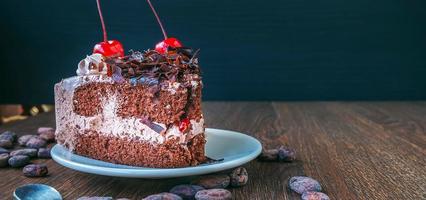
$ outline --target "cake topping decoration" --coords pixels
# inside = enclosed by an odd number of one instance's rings
[[[121,58],[111,57],[106,58],[105,61],[109,67],[113,69],[113,73],[115,73],[116,69],[120,68],[122,77],[128,80],[132,86],[140,85],[153,86],[157,85],[164,80],[174,82],[176,81],[184,84],[184,87],[192,87],[192,81],[198,81],[202,78],[199,76],[200,72],[196,56],[198,51],[194,52],[192,49],[180,47],[181,48],[170,48],[168,54],[161,54],[154,50],[149,50],[142,53],[137,51],[131,51],[131,54]],[[166,85],[168,82],[164,82]]]
[[[120,57],[124,56],[124,50],[122,45],[119,41],[115,40],[108,40],[107,37],[107,33],[102,13],[100,5],[100,0],[96,0],[97,4],[98,12],[99,14],[102,27],[103,35],[103,42],[99,43],[94,46],[93,53],[98,53],[103,55],[107,57],[114,56],[120,56]]]
[[[122,70],[118,66],[114,66],[114,68],[110,67],[108,68],[111,72],[110,71],[111,75],[108,74],[108,76],[112,77],[113,80],[118,83],[124,83],[125,81],[125,80],[122,75]]]
[[[76,70],[77,75],[81,76],[91,74],[106,74],[107,72],[107,67],[105,62],[104,61],[104,57],[100,54],[96,53],[89,56],[89,55],[84,59],[79,62],[78,65],[77,72]]]
[[[169,49],[169,47],[174,48],[182,47],[182,45],[180,41],[178,39],[174,38],[168,38],[167,34],[157,13],[150,0],[147,0],[148,3],[151,9],[154,14],[161,29],[164,37],[164,40],[158,43],[155,48],[156,51],[161,54],[165,54]]]
[[[181,121],[179,125],[179,131],[184,132],[187,130],[190,124],[190,120],[187,118],[186,118],[182,120]]]
[[[174,48],[178,47],[182,47],[182,45],[179,40],[178,40],[175,38],[168,38],[162,41],[157,44],[156,45],[155,50],[160,53],[163,54],[167,52],[169,47],[174,47]]]
[[[124,56],[124,52],[122,44],[119,41],[115,40],[111,40],[107,41],[104,41],[99,43],[94,46],[93,53],[98,53],[103,55],[107,57],[114,56],[120,56],[120,57]]]

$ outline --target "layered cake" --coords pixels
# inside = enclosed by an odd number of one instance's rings
[[[180,47],[168,47],[167,53],[160,53],[154,50],[149,50],[142,53],[135,51],[126,56],[115,56],[109,57],[96,53],[88,56],[78,64],[77,75],[63,80],[55,85],[56,128],[56,136],[59,143],[75,153],[96,159],[116,163],[136,166],[155,167],[178,167],[196,165],[205,160],[204,149],[205,142],[204,127],[204,121],[201,109],[201,95],[202,85],[199,66],[196,54],[192,49]]]
[[[99,0],[97,0],[98,11],[101,21],[104,40],[94,46],[93,53],[78,63],[77,76],[64,79],[55,85],[56,133],[57,142],[77,154],[104,161],[135,166],[168,168],[190,166],[200,164],[206,160],[204,149],[205,144],[204,121],[201,109],[201,96],[202,84],[197,55],[198,51],[183,47],[180,41],[175,38],[168,38],[159,18],[151,2],[147,1],[155,15],[162,30],[165,39],[157,44],[154,50],[140,51],[132,51],[126,56],[122,45],[118,40],[108,40]]]

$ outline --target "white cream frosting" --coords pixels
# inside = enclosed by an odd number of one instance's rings
[[[107,67],[105,62],[104,61],[104,56],[100,54],[96,53],[95,53],[91,55],[87,55],[85,59],[81,60],[78,64],[77,72],[76,70],[77,75],[82,76],[92,74],[107,74]]]
[[[89,82],[113,82],[111,78],[105,75],[89,75],[87,76],[77,76],[66,79],[55,85],[56,122],[57,126],[56,134],[60,139],[62,136],[62,141],[68,142],[71,147],[74,140],[69,132],[76,132],[84,135],[86,130],[96,130],[107,136],[124,138],[149,142],[155,144],[160,144],[170,139],[177,139],[182,143],[196,135],[204,132],[204,120],[202,117],[198,122],[190,119],[191,127],[190,133],[182,133],[176,125],[169,128],[165,134],[157,133],[139,119],[134,117],[128,117],[124,118],[116,115],[119,107],[119,103],[117,98],[117,94],[109,94],[104,97],[101,104],[103,112],[96,115],[87,117],[76,114],[73,108],[73,97],[75,89],[79,86]],[[165,124],[154,123],[166,129]]]

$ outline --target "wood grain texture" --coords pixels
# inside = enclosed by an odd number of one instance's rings
[[[245,165],[250,175],[250,179],[246,187],[231,189],[235,199],[299,199],[298,195],[291,192],[286,188],[288,178],[297,175],[308,175],[320,181],[326,193],[333,199],[426,199],[426,102],[226,102],[207,102],[203,105],[208,126],[239,131],[252,135],[259,139],[265,147],[274,147],[285,143],[298,151],[298,161],[291,163],[268,163],[255,160]],[[174,185],[188,182],[196,177],[155,180],[116,178],[80,173],[58,165],[52,160],[38,160],[34,162],[47,162],[51,174],[44,178],[27,178],[22,175],[20,169],[0,168],[0,199],[10,199],[13,190],[18,186],[29,183],[44,183],[53,186],[61,192],[65,199],[75,199],[81,196],[107,196],[140,199],[150,194],[167,191]],[[54,126],[54,113],[48,113],[19,122],[1,126],[0,131],[13,130],[20,134],[33,133],[40,126]]]

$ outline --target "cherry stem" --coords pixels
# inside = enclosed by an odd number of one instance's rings
[[[147,1],[149,5],[157,20],[158,24],[159,24],[163,34],[163,35],[165,39],[169,38],[167,36],[167,34],[158,15],[155,9],[150,1],[151,0],[147,0]]]
[[[102,27],[103,34],[103,38],[104,42],[105,42],[109,41],[107,39],[107,33],[103,17],[100,4],[100,0],[96,0],[97,4],[98,12],[99,14]]]

